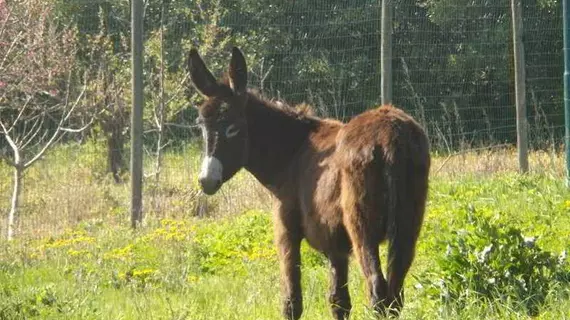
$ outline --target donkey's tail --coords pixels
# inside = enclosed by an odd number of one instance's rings
[[[422,224],[427,196],[430,161],[429,151],[422,148],[420,144],[407,143],[407,144],[396,147],[392,150],[393,154],[385,155],[382,173],[383,179],[383,188],[386,194],[384,205],[386,206],[388,219],[388,237],[390,241],[395,241],[399,234],[406,237],[413,238],[418,236],[411,236],[419,232]]]
[[[431,159],[429,154],[427,138],[423,134],[413,135],[404,144],[403,140],[392,150],[394,154],[385,158],[385,164],[383,172],[387,194],[386,203],[388,210],[388,225],[387,235],[389,242],[387,277],[388,285],[388,297],[394,303],[393,307],[397,309],[403,305],[403,281],[413,261],[415,254],[415,249],[424,217],[428,190],[428,179]]]

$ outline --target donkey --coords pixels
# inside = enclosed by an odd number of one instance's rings
[[[386,315],[386,309],[390,308],[390,314],[398,315],[403,305],[403,282],[414,258],[416,243],[422,226],[428,188],[428,176],[430,165],[429,143],[424,131],[413,118],[394,106],[386,105],[359,114],[346,123],[331,119],[320,118],[281,102],[273,102],[246,88],[248,76],[245,58],[239,49],[234,46],[228,73],[218,81],[208,69],[196,49],[190,49],[186,65],[193,85],[206,99],[198,108],[197,122],[202,129],[204,145],[204,157],[198,179],[203,193],[213,195],[243,167],[247,170],[277,199],[274,214],[274,237],[280,263],[282,306],[282,314],[287,319],[299,319],[303,310],[300,265],[300,244],[303,239],[326,256],[330,264],[330,287],[328,297],[334,319],[346,319],[350,314],[351,302],[347,285],[349,255],[354,253],[364,275],[371,307],[381,315]],[[385,279],[380,266],[379,245],[385,240],[389,241],[387,275]]]

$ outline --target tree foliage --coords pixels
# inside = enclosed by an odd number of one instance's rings
[[[284,98],[293,103],[308,101],[317,107],[318,113],[344,119],[378,104],[380,100],[380,2],[368,0],[349,1],[199,0],[161,0],[145,2],[144,16],[146,108],[145,118],[149,129],[154,125],[154,107],[165,98],[165,122],[178,126],[167,126],[168,140],[184,141],[192,131],[188,127],[195,115],[185,96],[191,95],[191,104],[199,103],[202,98],[186,86],[185,55],[190,47],[196,46],[217,75],[225,68],[231,44],[240,46],[247,55],[252,87],[257,87],[268,96]],[[394,4],[393,59],[394,102],[414,115],[426,126],[433,142],[451,149],[465,144],[515,142],[514,74],[512,47],[510,0],[396,0]],[[529,118],[533,145],[558,139],[562,133],[562,87],[561,83],[562,51],[561,6],[554,0],[524,0],[523,14]],[[77,62],[85,70],[93,70],[104,62],[107,67],[107,79],[123,89],[116,96],[129,106],[130,1],[122,0],[71,1],[43,0],[53,5],[55,23],[76,26],[78,39]],[[160,79],[164,79],[164,95],[160,94]],[[146,136],[147,143],[153,139],[151,134]]]

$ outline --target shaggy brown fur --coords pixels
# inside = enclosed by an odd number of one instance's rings
[[[213,194],[243,166],[276,196],[274,216],[275,241],[279,257],[283,300],[283,315],[288,319],[299,319],[303,308],[300,277],[300,245],[302,238],[330,260],[331,280],[329,298],[334,319],[345,319],[350,312],[351,304],[347,284],[348,261],[351,251],[355,254],[366,280],[371,305],[382,314],[389,305],[397,313],[403,305],[403,281],[413,261],[415,248],[425,211],[430,161],[428,140],[422,128],[407,114],[394,106],[384,106],[362,113],[345,124],[335,120],[318,118],[312,115],[307,107],[293,108],[284,103],[275,103],[245,89],[247,78],[245,59],[238,49],[234,48],[227,81],[217,82],[194,49],[190,52],[188,66],[194,86],[208,98],[199,109],[200,118],[206,119],[204,125],[206,155],[218,159],[223,166],[223,178],[219,183],[209,181],[207,176],[201,179],[204,192]],[[379,243],[389,239],[387,278],[380,269]],[[231,138],[225,138],[223,134],[228,126],[238,127],[240,132]]]

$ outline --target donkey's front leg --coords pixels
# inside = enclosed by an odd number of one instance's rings
[[[300,226],[297,226],[292,223],[293,219],[292,213],[284,210],[278,210],[276,215],[275,224],[275,238],[280,264],[281,285],[283,304],[282,309],[282,313],[285,318],[291,320],[296,320],[300,318],[303,309],[301,283],[300,258],[300,248],[301,238]]]

